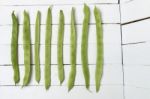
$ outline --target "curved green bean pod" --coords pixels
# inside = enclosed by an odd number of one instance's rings
[[[12,16],[12,23],[13,21],[12,26],[12,31],[11,46],[11,59],[14,72],[14,78],[13,76],[15,84],[17,84],[20,80],[19,66],[18,61],[18,38],[19,28],[19,24],[17,16],[16,17],[13,11]]]
[[[30,23],[29,14],[25,11],[24,10],[24,15],[23,30],[23,43],[24,55],[24,59],[25,73],[23,81],[23,86],[29,85],[27,84],[29,83],[31,76],[31,48],[30,43],[31,45],[30,36]]]
[[[64,31],[64,15],[62,10],[60,10],[59,23],[58,31],[58,35],[57,50],[57,56],[58,60],[57,58],[58,64],[58,74],[60,82],[60,84],[62,84],[64,80],[65,76],[64,78],[64,72],[63,57],[63,45]]]
[[[51,8],[48,8],[47,17],[46,24],[46,28],[45,43],[45,86],[46,90],[48,90],[51,84],[51,65],[50,67],[51,63],[51,43],[52,29],[52,19]]]
[[[70,61],[71,63],[71,69],[69,77],[68,86],[68,91],[70,91],[74,86],[75,79],[76,73],[76,41],[77,37],[75,36],[78,34],[76,34],[75,19],[75,12],[74,8],[72,8],[71,15],[71,28],[70,26],[71,30],[70,43],[71,41],[70,49],[71,49],[70,53],[71,57],[70,55],[71,59]]]
[[[39,52],[40,44],[40,30],[41,18],[41,14],[39,10],[37,13],[37,14],[35,26],[35,50],[34,48],[35,52],[35,78],[38,83],[39,83],[41,77],[40,70],[40,59],[39,54],[40,50]]]
[[[97,41],[97,58],[96,65],[95,78],[96,88],[96,92],[98,92],[100,88],[101,81],[103,70],[103,37],[102,24],[101,15],[99,10],[96,6],[94,9],[95,20],[96,22],[96,27]]]
[[[81,56],[82,64],[83,72],[85,80],[86,88],[89,89],[90,81],[90,74],[88,66],[88,51],[87,53],[88,47],[88,39],[89,25],[88,26],[90,19],[90,11],[89,7],[85,4],[84,5],[84,17],[82,31],[82,35],[81,50]]]

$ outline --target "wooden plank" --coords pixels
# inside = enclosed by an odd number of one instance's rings
[[[150,67],[149,66],[135,65],[136,66],[129,65],[125,65],[124,69],[124,73],[125,85],[130,86],[142,88],[145,89],[143,88],[148,88],[146,89],[150,88],[150,83],[149,85],[150,81],[150,77],[147,75],[150,75]]]
[[[104,43],[105,44],[110,44],[115,45],[113,44],[119,45],[121,44],[120,29],[120,25],[116,24],[103,24]],[[10,26],[0,26],[0,30],[2,31],[0,34],[1,35],[0,38],[0,45],[9,44],[11,43],[11,35],[12,27]],[[96,26],[94,25],[90,25],[89,28],[89,42],[87,43],[92,44],[96,44]],[[70,25],[65,25],[64,40],[64,44],[70,44]],[[58,29],[58,25],[53,25],[52,28],[53,28],[52,33],[53,31],[52,36],[52,44],[57,44]],[[77,27],[77,43],[80,44],[81,44],[82,29],[82,25],[76,25]],[[41,36],[40,34],[41,40],[41,44],[45,44],[45,25],[41,25]],[[35,25],[31,25],[31,43],[34,44],[35,40]],[[22,41],[23,35],[23,29],[21,24],[20,28],[19,37],[19,44],[23,44],[23,39]]]
[[[124,58],[124,64],[127,65],[150,65],[150,60],[149,62],[150,56],[150,50],[149,52],[150,48],[150,43],[141,43],[139,44],[131,44],[123,46],[123,50],[124,54],[123,57],[124,55],[123,60]]]
[[[150,89],[148,88],[143,88],[131,86],[125,86],[125,95],[126,99],[149,99],[150,97],[150,93],[149,95]]]
[[[135,23],[122,26],[123,41],[123,44],[133,43],[144,42],[150,41],[149,35],[150,29],[150,19],[149,19],[147,20],[146,20],[138,22]]]
[[[29,99],[33,98],[33,97],[37,99],[41,99],[41,97],[45,99],[50,99],[48,98],[55,97],[56,99],[60,99],[58,98],[62,97],[66,99],[78,99],[83,98],[90,99],[94,98],[95,99],[112,99],[112,97],[116,99],[123,99],[123,90],[122,86],[102,86],[101,89],[100,93],[94,93],[95,89],[95,86],[91,87],[92,92],[87,91],[84,86],[78,86],[75,88],[69,93],[68,92],[66,87],[55,86],[51,87],[49,91],[45,91],[44,87],[42,86],[40,87],[39,85],[38,87],[36,86],[27,87],[23,89],[19,87],[12,86],[12,87],[7,86],[3,86],[0,88],[1,98],[2,99],[9,99],[11,95],[11,98],[14,99]]]
[[[122,69],[120,65],[115,65],[109,66],[111,65],[105,65],[104,68],[103,76],[102,81],[102,85],[119,85],[123,84],[122,78],[123,79],[122,73]],[[14,85],[13,77],[13,73],[12,66],[0,66],[0,86],[9,85]],[[32,85],[43,86],[44,88],[44,65],[41,65],[41,80],[39,84],[38,85],[36,81],[35,80],[35,68],[33,64],[32,69],[32,77],[31,82],[32,83],[28,84],[34,86]],[[52,65],[51,67],[52,73],[51,71],[52,83],[51,81],[52,86],[59,86],[60,84],[58,77],[58,69],[57,65]],[[75,85],[77,86],[81,85],[83,86],[85,85],[84,78],[82,71],[82,67],[81,65],[77,65],[77,72]],[[90,85],[95,85],[95,67],[97,66],[93,65],[89,65],[90,71],[90,79],[91,77],[90,82],[91,82]],[[61,85],[66,86],[67,86],[68,79],[70,70],[70,65],[65,65],[65,80],[63,84]],[[21,75],[20,73],[21,80],[19,84],[20,85],[22,85],[23,81],[24,69],[24,65],[20,65],[20,71]],[[5,75],[6,74],[8,75]]]
[[[28,4],[33,5],[49,5],[54,4],[52,5],[57,5],[64,4],[62,5],[67,4],[79,4],[77,5],[85,3],[94,4],[98,3],[102,4],[100,3],[113,4],[111,3],[116,4],[118,3],[118,0],[77,0],[79,1],[75,0],[64,0],[63,2],[60,0],[44,0],[40,1],[34,0],[30,1],[32,0],[26,0],[22,1],[18,0],[12,0],[14,1],[10,0],[1,0],[0,3],[0,5],[30,5]]]
[[[121,64],[121,44],[120,46],[118,45],[104,45],[104,64]],[[10,45],[4,45],[0,46],[0,55],[4,57],[1,57],[2,61],[0,61],[1,66],[2,65],[6,64],[7,65],[11,64],[10,56],[11,58],[10,49]],[[96,43],[95,45],[91,44],[90,43],[88,50],[89,64],[95,64],[96,62]],[[70,45],[64,45],[64,64],[70,64]],[[51,51],[52,55],[52,64],[57,64],[57,45],[52,45],[52,53]],[[21,44],[19,47],[19,63],[22,64],[24,63],[23,48],[23,47]],[[78,44],[77,49],[77,64],[81,64],[81,44]],[[44,45],[41,45],[40,54],[40,59],[41,57],[40,63],[43,64],[44,64],[44,55],[45,49]],[[33,51],[34,47],[32,44],[32,51],[33,55],[34,55]],[[34,65],[34,62],[33,63]]]
[[[120,2],[121,4],[128,3],[132,2],[134,0],[120,0]]]
[[[33,24],[35,23],[35,19],[37,11],[38,10],[40,10],[42,14],[42,24],[45,24],[46,20],[47,10],[49,6],[40,6],[36,5],[38,6],[0,6],[0,20],[0,25],[3,25],[12,24],[11,19],[11,14],[13,10],[15,11],[18,16],[20,20],[21,25],[23,21],[23,11],[26,10],[30,13],[31,24]],[[52,7],[53,11],[52,9],[53,22],[51,23],[56,24],[58,24],[59,12],[62,9],[64,12],[65,18],[65,24],[70,24],[70,15],[71,9],[73,6],[76,10],[76,23],[78,24],[82,24],[83,18],[83,5],[56,5]],[[101,10],[102,14],[103,23],[120,23],[119,6],[120,5],[97,5],[97,7]],[[90,23],[95,23],[95,20],[93,12],[94,8],[95,5],[89,5],[91,12],[91,18]]]
[[[121,3],[121,23],[125,23],[137,20],[143,19],[149,17],[150,17],[150,11],[149,10],[150,6],[148,5],[150,5],[150,1],[148,0],[144,0],[144,2],[141,0],[128,0],[128,2]]]
[[[121,62],[121,47],[120,30],[120,26],[118,25],[108,24],[104,24],[104,50],[104,60],[106,64],[120,64]],[[1,38],[1,50],[1,54],[7,53],[7,55],[5,55],[5,59],[3,56],[3,60],[5,61],[1,61],[0,64],[11,64],[10,57],[10,48],[11,32],[11,27],[9,26],[1,26],[0,29],[4,31],[2,34],[4,36],[0,36]],[[89,63],[91,64],[95,64],[96,57],[96,35],[95,26],[93,25],[90,26],[89,41]],[[66,31],[65,29],[64,50],[64,62],[65,64],[69,64],[70,63],[69,59],[70,56],[68,52],[70,51],[70,44],[69,46],[70,40],[70,25],[66,25],[65,27]],[[52,27],[54,28],[53,31],[52,44],[52,64],[57,64],[57,56],[56,58],[57,52],[57,27],[59,26],[55,25]],[[42,25],[41,36],[41,63],[44,64],[44,45],[43,45],[45,41],[45,26]],[[78,49],[78,54],[77,63],[80,64],[81,64],[80,52],[81,40],[81,31],[82,27],[81,25],[77,25],[78,35],[78,46],[77,51]],[[19,49],[20,57],[20,64],[23,64],[23,50],[22,45],[20,45],[20,51]],[[32,41],[32,45],[34,42],[34,26],[32,26],[31,33]],[[23,44],[22,43],[22,32],[21,34],[22,29],[21,27],[19,38],[19,44]],[[9,27],[10,29],[8,29]],[[94,49],[95,51],[93,51]],[[117,39],[114,39],[115,38]],[[34,45],[33,46],[34,48]]]

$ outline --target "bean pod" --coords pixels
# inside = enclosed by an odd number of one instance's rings
[[[74,8],[72,8],[71,15],[71,28],[70,26],[71,30],[70,43],[71,41],[70,50],[71,48],[70,55],[70,59],[71,57],[70,61],[71,65],[71,70],[69,76],[68,87],[68,91],[70,91],[74,86],[75,79],[76,75],[76,46],[77,48],[76,44],[77,36],[75,22],[75,12]]]
[[[48,8],[47,17],[46,24],[46,28],[45,43],[45,86],[46,90],[48,90],[51,84],[51,43],[52,29],[52,19],[51,8]]]
[[[60,10],[59,23],[58,32],[58,36],[57,51],[57,56],[58,60],[57,58],[58,64],[58,77],[60,81],[60,84],[62,84],[64,80],[65,76],[64,78],[64,72],[63,57],[63,46],[64,32],[64,15],[62,10]]]
[[[14,74],[14,78],[13,76],[15,84],[17,84],[20,80],[19,66],[18,61],[18,40],[19,28],[19,24],[17,16],[16,17],[13,11],[12,16],[12,23],[13,21],[12,26],[12,31],[11,46],[11,58]]]
[[[81,50],[81,58],[83,71],[85,82],[86,88],[89,89],[90,81],[90,74],[88,64],[88,37],[89,27],[90,15],[90,11],[89,7],[85,4],[84,5],[84,17],[82,31],[82,35]]]
[[[35,77],[37,82],[39,83],[41,77],[40,70],[40,59],[39,55],[40,49],[39,51],[40,45],[40,30],[41,18],[41,14],[38,10],[37,14],[35,26],[35,50],[34,48],[35,52]]]
[[[99,10],[96,6],[94,9],[95,20],[96,24],[96,28],[97,42],[97,56],[96,67],[95,76],[96,90],[98,92],[100,88],[101,81],[103,70],[103,37],[102,24],[101,15]]]
[[[29,83],[31,76],[31,48],[30,43],[31,45],[30,36],[30,23],[29,14],[25,11],[24,10],[24,15],[23,30],[23,43],[24,55],[24,59],[25,73],[23,81],[23,86],[29,85],[27,84]]]

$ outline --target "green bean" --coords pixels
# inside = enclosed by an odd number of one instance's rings
[[[41,14],[39,10],[37,13],[37,14],[35,26],[35,50],[34,48],[35,52],[35,78],[38,83],[39,83],[41,77],[40,70],[40,62],[39,53],[40,39],[40,30],[41,18]]]
[[[96,27],[97,41],[97,54],[96,69],[95,75],[96,89],[97,93],[98,92],[100,88],[100,84],[102,76],[103,70],[103,37],[102,24],[100,23],[102,23],[101,19],[101,15],[99,10],[96,6],[94,9],[95,20],[96,22]]]
[[[12,27],[12,31],[11,46],[11,59],[14,72],[14,78],[13,76],[15,84],[19,82],[20,80],[19,66],[18,63],[18,39],[19,25],[17,15],[16,17],[13,11],[12,16],[12,20],[13,24]]]
[[[76,34],[75,19],[75,12],[74,8],[72,8],[71,15],[71,28],[70,26],[71,30],[70,43],[71,41],[70,49],[71,49],[70,53],[71,57],[70,55],[71,59],[70,61],[71,63],[71,69],[69,77],[68,86],[68,91],[70,91],[74,86],[75,79],[76,73],[76,38],[77,40]]]
[[[65,76],[64,78],[64,73],[63,58],[63,45],[64,31],[64,15],[62,10],[60,10],[59,22],[58,33],[58,40],[57,44],[58,42],[57,47],[57,56],[58,60],[57,58],[58,64],[58,75],[60,82],[61,85],[63,83]]]
[[[45,43],[45,86],[46,90],[48,90],[51,84],[51,69],[50,64],[51,66],[51,42],[52,28],[52,19],[51,8],[48,8],[47,17],[46,24],[46,28]]]
[[[29,14],[25,11],[24,10],[24,15],[23,30],[23,41],[24,55],[24,61],[25,69],[25,73],[23,81],[23,86],[29,85],[27,84],[29,83],[31,76],[31,65],[30,67],[31,63],[31,48],[30,43],[31,45],[30,41],[31,43],[30,38],[30,23]]]
[[[88,51],[87,53],[88,47],[88,39],[89,25],[88,26],[90,19],[90,11],[89,7],[85,4],[84,5],[84,17],[82,31],[82,35],[81,50],[81,55],[82,65],[84,77],[87,90],[88,88],[89,90],[90,78],[90,74],[88,66]]]

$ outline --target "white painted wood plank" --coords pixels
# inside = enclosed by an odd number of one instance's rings
[[[115,65],[109,66],[111,65],[105,65],[104,68],[102,80],[102,85],[119,85],[123,84],[123,80],[122,69],[120,65]],[[14,85],[13,76],[13,71],[12,66],[0,66],[0,85]],[[52,65],[51,68],[51,82],[52,80],[51,85],[53,86],[60,85],[58,78],[58,69],[57,65]],[[31,83],[28,85],[37,85],[44,86],[44,65],[41,65],[41,80],[39,84],[38,85],[36,81],[35,80],[35,66],[32,66],[32,74]],[[82,66],[81,65],[77,65],[77,73],[75,83],[75,85],[79,86],[80,85],[85,86],[84,78],[82,70]],[[90,75],[90,85],[95,85],[95,69],[96,65],[89,65]],[[65,80],[63,84],[61,85],[66,86],[67,86],[68,79],[69,77],[70,69],[70,65],[65,65]],[[24,70],[24,66],[22,64],[20,67],[20,74],[21,80],[19,84],[20,85],[24,84],[23,83]],[[6,74],[8,75],[5,75]]]
[[[150,76],[149,78],[150,72],[150,66],[146,66],[138,65],[134,66],[130,65],[125,65],[124,70],[124,77],[125,85],[128,86],[132,86],[141,88],[145,89],[143,88],[150,88]]]
[[[37,10],[40,10],[42,14],[42,24],[45,24],[46,20],[46,18],[48,6],[0,6],[0,20],[0,25],[3,25],[12,24],[11,19],[11,14],[13,10],[14,10],[19,17],[20,18],[20,22],[22,25],[23,21],[23,11],[26,10],[29,12],[31,18],[31,24],[34,24],[35,22]],[[66,24],[70,24],[70,15],[71,9],[73,6],[76,10],[76,23],[78,24],[82,24],[83,18],[83,5],[55,5],[57,6],[53,6],[52,8],[53,24],[58,24],[59,15],[59,11],[62,9],[64,11],[65,21]],[[101,11],[102,15],[103,23],[120,23],[119,6],[117,5],[97,5],[97,6]],[[95,5],[89,5],[91,12],[91,18],[90,23],[95,23],[95,19],[94,17],[93,10]]]
[[[138,22],[135,23],[122,26],[123,40],[123,44],[132,43],[141,42],[146,41],[150,41],[149,35],[150,31],[150,19],[146,20]]]
[[[54,98],[59,99],[61,97],[62,99],[62,97],[66,99],[79,99],[83,98],[90,99],[94,98],[95,99],[112,99],[112,97],[116,99],[123,99],[123,90],[122,86],[102,86],[101,89],[100,93],[94,93],[95,89],[95,86],[91,87],[91,89],[93,92],[93,93],[88,91],[83,87],[85,86],[78,86],[75,88],[69,93],[68,92],[66,87],[62,86],[63,87],[57,86],[55,86],[51,87],[49,91],[44,91],[46,90],[42,87],[44,86],[39,87],[35,86],[27,87],[22,89],[19,87],[15,87],[3,86],[0,88],[1,98],[2,99],[10,99],[10,95],[12,99],[29,99],[33,98],[33,97],[37,99],[41,99],[41,97],[45,99]]]
[[[0,3],[0,5],[30,5],[28,4],[33,5],[48,5],[55,4],[53,5],[64,4],[80,4],[87,3],[91,4],[102,3],[111,3],[109,4],[114,3],[118,3],[118,0],[63,0],[63,2],[60,0],[44,0],[40,1],[34,0],[30,1],[32,0],[22,0],[24,1],[16,0],[11,1],[13,0],[1,0]]]
[[[121,46],[117,45],[104,45],[104,64],[121,64]],[[2,61],[0,61],[0,63],[1,65],[6,64],[11,64],[11,60],[10,58],[11,56],[10,45],[2,45],[4,46],[0,46],[0,55],[4,57],[1,57]],[[90,43],[88,50],[89,65],[90,64],[96,64],[96,43],[95,45],[91,45]],[[64,45],[64,64],[70,64],[70,45]],[[52,45],[52,53],[51,51],[52,55],[52,64],[57,64],[57,45]],[[19,47],[19,63],[22,64],[24,63],[24,60],[23,47],[21,44]],[[81,44],[78,44],[77,51],[77,64],[81,64]],[[40,59],[41,57],[40,63],[43,64],[44,64],[44,55],[45,49],[44,45],[41,45],[40,54]],[[32,53],[34,57],[33,49],[34,50],[33,45],[32,48]]]
[[[150,65],[150,60],[149,62],[150,58],[150,43],[141,43],[139,44],[135,44],[131,45],[133,44],[128,45],[124,45],[123,48],[124,56],[123,54],[124,58],[123,56],[124,60],[124,64],[127,65]]]
[[[143,0],[145,1],[141,0],[130,0],[130,2],[125,2],[127,3],[123,2],[125,3],[121,3],[121,15],[122,13],[121,18],[121,23],[124,23],[129,22],[135,20],[142,19],[143,18],[150,17],[150,10],[149,12],[150,6],[150,0]]]
[[[150,89],[148,88],[144,88],[129,86],[125,86],[125,95],[126,99],[149,99],[150,97],[150,93],[149,95]]]
[[[112,24],[103,24],[103,30],[104,40],[103,38],[104,44],[111,44],[114,45],[112,44],[120,45],[121,44],[120,29],[120,25],[114,24],[116,25]],[[12,28],[11,26],[0,26],[0,30],[2,31],[0,34],[1,35],[0,38],[0,44],[4,45],[5,44],[11,44],[11,38],[12,32],[11,34]],[[89,44],[96,44],[96,26],[94,25],[90,25],[89,28]],[[70,44],[70,25],[65,25],[64,40],[64,44]],[[53,25],[52,28],[52,44],[57,44],[58,29],[58,25]],[[82,30],[82,25],[76,25],[77,29],[77,43],[80,44],[81,44]],[[40,34],[41,40],[41,44],[45,44],[45,25],[41,25],[41,36]],[[35,25],[31,25],[31,43],[34,44],[35,40]],[[19,44],[23,44],[23,28],[21,24],[20,28],[19,37]]]
[[[120,3],[128,3],[134,1],[132,0],[120,0]]]
[[[104,60],[106,64],[113,64],[111,63],[120,64],[121,62],[121,48],[120,31],[120,27],[119,25],[105,24],[104,27]],[[8,54],[4,56],[6,57],[2,59],[5,61],[1,61],[0,64],[11,64],[10,57],[10,47],[11,33],[11,29],[9,29],[9,33],[7,29],[8,27],[11,28],[10,26],[1,26],[1,29],[4,31],[6,31],[0,35],[3,35],[1,39],[2,40],[1,43],[4,44],[8,44],[6,45],[1,45],[1,50],[0,48],[2,54],[6,53]],[[91,25],[90,27],[89,38],[89,63],[91,64],[95,64],[96,56],[96,39],[95,25]],[[59,26],[54,25],[53,30],[54,31],[52,36],[52,44],[55,44],[53,45],[52,46],[52,64],[57,64],[57,43],[57,27]],[[81,64],[80,52],[81,36],[82,33],[81,32],[82,27],[83,26],[79,25],[77,27],[79,31],[78,32],[78,46],[77,51],[78,49],[78,54],[77,63],[80,64]],[[70,49],[69,46],[71,45],[63,45],[65,46],[64,51],[65,58],[64,56],[64,62],[65,64],[69,64],[70,61],[68,60],[70,59],[69,50]],[[66,25],[66,29],[65,34],[64,44],[69,44],[70,40],[70,25]],[[45,26],[42,26],[41,39],[41,44],[44,44],[45,38]],[[44,64],[44,45],[41,45],[41,63]],[[20,45],[20,63],[23,64],[23,50],[22,45]],[[33,37],[32,42],[34,42],[34,26],[32,26],[31,33],[32,39]],[[22,34],[21,32],[19,36],[19,40],[20,44],[22,44]],[[21,29],[20,32],[22,31]],[[6,38],[8,39],[3,39]],[[94,32],[95,34],[93,34]],[[111,48],[111,52],[110,50]],[[93,51],[94,49],[95,51]],[[114,39],[115,38],[117,39]],[[6,42],[8,43],[5,43]]]

